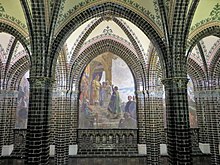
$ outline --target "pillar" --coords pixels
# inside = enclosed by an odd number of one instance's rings
[[[170,78],[167,78],[162,81],[165,87],[166,108],[167,126],[167,142],[168,142],[167,146],[169,158],[169,164],[172,165],[191,165],[192,163],[192,156],[191,158],[192,149],[190,133],[189,112],[188,108],[187,91],[187,84],[188,80],[187,77],[174,77]]]
[[[146,143],[146,139],[145,141],[147,135],[146,135],[145,131],[146,115],[145,100],[146,102],[145,98],[144,91],[136,91],[137,103],[137,108],[138,114],[137,118],[138,122],[137,124],[138,124],[139,137],[138,142],[140,144],[144,144]]]
[[[55,164],[58,165],[68,165],[69,152],[70,126],[70,111],[71,105],[70,100],[71,94],[69,91],[65,90],[60,90],[55,92],[57,93],[56,98],[57,108],[54,113],[55,113],[56,119],[54,119],[55,121],[55,133],[56,131],[55,138]]]
[[[14,136],[13,129],[15,128],[16,110],[17,102],[18,92],[14,90],[4,90],[1,95],[0,97],[4,97],[2,99],[2,105],[3,109],[1,113],[2,120],[3,132],[3,137],[2,142],[3,140],[3,145],[12,145],[14,142]]]
[[[70,115],[70,135],[71,133],[70,141],[70,145],[76,145],[77,143],[77,136],[78,120],[79,111],[78,104],[78,98],[79,94],[78,90],[74,90],[76,91],[71,91],[71,95],[70,100],[71,104]]]
[[[212,165],[219,165],[220,163],[219,147],[220,141],[220,128],[219,130],[220,124],[219,111],[220,105],[219,100],[220,102],[220,91],[216,89],[209,89],[211,90],[206,91],[207,102],[208,108],[208,116],[207,114],[208,119],[206,124],[208,125],[208,136],[210,145],[210,149],[211,155]]]
[[[26,146],[26,164],[39,165],[45,165],[49,164],[49,153],[50,145],[49,147],[50,142],[49,121],[49,112],[51,109],[53,79],[49,77],[31,77],[29,78],[30,86],[30,95],[29,102],[28,121],[27,127]]]
[[[163,106],[159,107],[159,106],[161,102],[157,101],[159,100],[159,96],[156,90],[156,89],[152,90],[149,90],[149,103],[148,101],[149,107],[149,114],[148,112],[149,118],[148,116],[149,122],[148,121],[149,126],[149,130],[150,136],[149,143],[151,147],[150,146],[150,151],[151,161],[147,163],[150,165],[156,165],[160,164],[160,153],[161,131],[161,125],[162,115],[160,109]]]

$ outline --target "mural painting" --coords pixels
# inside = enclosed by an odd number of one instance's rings
[[[192,81],[188,76],[189,80],[189,81],[187,85],[188,101],[189,110],[189,114],[190,126],[191,128],[195,128],[198,127],[197,120],[196,105],[194,96],[194,92],[193,83]]]
[[[86,68],[82,76],[81,81],[80,87],[79,106],[79,128],[137,128],[136,105],[134,81],[130,70],[124,61],[120,58],[110,53],[105,53],[92,60]]]
[[[16,114],[16,121],[15,128],[23,129],[27,128],[27,122],[28,112],[29,96],[29,84],[28,80],[29,76],[29,72],[27,72],[22,78],[20,82],[20,83],[18,91],[17,105]]]

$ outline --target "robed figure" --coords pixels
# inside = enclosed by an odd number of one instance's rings
[[[115,117],[119,118],[121,114],[120,103],[120,98],[118,90],[118,88],[116,85],[113,89],[113,93],[112,93],[110,101],[108,106],[108,110],[112,113],[117,115]]]

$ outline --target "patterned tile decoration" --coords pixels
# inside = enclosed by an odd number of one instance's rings
[[[220,6],[218,2],[214,7],[209,16],[209,17],[197,23],[190,28],[190,30],[191,32],[198,28],[199,27],[206,24],[207,23],[216,21],[220,21]]]
[[[79,43],[84,36],[85,38],[85,35],[86,31],[87,31],[91,28],[93,24],[97,22],[98,19],[96,17],[94,20],[89,23],[81,33],[77,39],[76,40],[74,44],[67,56],[67,61],[69,62],[70,61],[74,51]]]
[[[208,64],[212,64],[210,63],[212,62],[215,55],[216,55],[217,51],[220,46],[220,39],[218,39],[213,45],[211,49],[210,49],[208,53],[208,57],[210,57],[208,63]]]
[[[132,0],[119,0],[122,2],[133,7],[139,11],[141,12],[152,20],[160,27],[162,26],[159,14],[159,10],[157,2],[157,0],[155,0],[153,1],[156,13],[156,16],[152,14],[149,10],[147,10],[142,6],[140,5],[136,2]],[[80,10],[87,5],[89,5],[95,3],[96,3],[97,0],[86,0],[82,2],[81,2],[77,5],[75,6],[64,14],[60,15],[61,17],[58,22],[58,26],[67,18],[73,13]]]
[[[214,7],[210,14],[211,17],[217,19],[219,19],[220,17],[220,5],[218,2]]]
[[[22,22],[14,17],[9,15],[5,13],[1,13],[0,11],[0,20],[1,18],[4,19],[11,21],[16,24],[20,27],[24,29],[27,29],[27,25],[22,23]]]
[[[1,3],[0,4],[0,13],[5,12],[5,10]]]
[[[172,150],[172,147],[179,147],[180,150],[185,147],[185,150],[191,146],[189,138],[189,131],[184,130],[182,126],[186,126],[188,123],[184,123],[184,125],[173,123],[171,122],[181,122],[182,116],[187,117],[188,114],[185,113],[187,109],[187,95],[186,88],[187,78],[177,78],[164,80],[166,87],[166,98],[169,99],[167,106],[171,113],[168,117],[169,121],[168,138],[168,142],[172,142],[173,140],[178,139],[177,145],[168,143],[168,149],[170,146],[170,154],[175,156],[176,150]],[[203,88],[199,88],[200,86],[196,89],[197,91],[202,90],[201,94],[198,92],[199,106],[205,109],[206,120],[205,118],[206,126],[201,128],[208,130],[204,132],[205,137],[208,136],[207,141],[210,142],[213,162],[219,162],[218,148],[219,138],[217,132],[219,128],[216,117],[219,107],[219,94],[218,90],[211,91],[206,89],[209,87],[213,88],[212,83],[212,81],[205,81]],[[138,61],[139,60],[132,52],[128,53],[130,50],[123,47],[117,42],[109,41],[100,42],[97,44],[93,44],[87,52],[85,51],[77,62],[75,71],[73,72],[78,74],[73,81],[79,81],[81,70],[86,65],[84,60],[91,61],[90,59],[94,58],[100,51],[106,50],[102,47],[105,43],[108,51],[110,49],[124,58],[127,63],[132,67],[135,74],[133,75],[137,77],[137,85],[142,82],[141,78],[142,74]],[[38,114],[42,115],[37,119],[47,119],[47,112],[51,105],[42,105],[43,104],[42,99],[51,99],[52,90],[50,89],[52,80],[47,77],[32,77],[31,81],[33,86],[32,87],[32,112],[31,116],[33,121],[32,127],[36,122],[36,115]],[[150,149],[157,149],[155,150],[148,150],[149,154],[148,157],[153,158],[152,161],[156,162],[158,157],[157,153],[158,149],[157,146],[159,142],[156,138],[159,123],[154,123],[153,118],[143,118],[147,106],[148,100],[143,100],[147,93],[148,92],[138,91],[137,94],[139,110],[139,115],[140,125],[148,123],[152,123],[152,126],[145,126],[154,133],[150,134],[147,129],[142,131],[138,138],[139,142],[144,143],[146,139]],[[35,160],[37,159],[35,152],[38,152],[39,145],[34,143],[39,141],[38,137],[45,137],[44,135],[48,135],[48,125],[47,121],[42,121],[42,123],[40,131],[33,135],[28,135],[28,139],[32,138],[32,140],[27,140],[30,151],[33,149],[29,154],[33,153],[35,154],[29,156]],[[16,66],[12,67],[8,75],[16,75],[12,80],[12,84],[18,80],[19,74],[28,66],[23,63],[16,63]],[[42,148],[42,158],[45,162],[48,160],[49,136],[45,138],[40,138],[42,139],[40,148]],[[199,67],[195,63],[189,62],[192,66],[191,67],[190,72],[197,71],[193,74],[203,77]],[[150,112],[146,113],[155,117],[159,117],[153,107],[149,107]],[[16,99],[13,91],[6,96],[9,96],[8,103]],[[157,98],[150,98],[154,106],[162,102],[160,98],[156,101]],[[178,158],[186,164],[191,164],[190,160],[185,157]],[[173,133],[175,128],[180,130],[177,134],[177,139]],[[184,68],[177,70],[168,70],[175,73],[179,71],[185,71]],[[179,57],[172,60],[181,65]],[[178,110],[180,116],[175,116],[172,112]],[[153,97],[157,95],[161,96],[160,92],[149,95]],[[60,137],[61,144],[60,147],[62,149],[66,146],[62,142]],[[106,142],[106,136],[102,136],[103,142]],[[73,105],[73,111],[77,110],[77,106]],[[64,103],[62,108],[57,110],[64,110],[65,105]],[[153,134],[153,137],[144,139],[145,136],[149,137]],[[11,109],[8,109],[6,114],[8,115]],[[74,97],[78,97],[77,91]],[[179,143],[180,140],[187,140],[180,143]],[[71,137],[76,136],[74,132]],[[8,143],[11,140],[4,140]],[[219,68],[219,64],[214,67]],[[197,112],[201,112],[201,110],[199,108]],[[10,135],[6,131],[5,135]],[[181,12],[181,4],[179,7]],[[176,36],[180,36],[177,32]],[[108,47],[110,43],[112,47]],[[9,98],[13,96],[13,100]],[[75,117],[73,121],[77,121]],[[97,137],[97,141],[101,140]],[[63,99],[58,101],[63,102]],[[194,77],[199,79],[201,77]],[[116,47],[118,51],[115,51]],[[40,67],[36,68],[40,70]],[[4,118],[6,121],[8,118]],[[187,120],[183,122],[187,122],[189,121]],[[28,61],[26,57],[26,62]],[[165,51],[165,49],[161,48]],[[45,112],[41,111],[45,110]]]
[[[136,42],[141,51],[141,52],[144,56],[144,61],[147,62],[148,61],[148,57],[144,50],[144,49],[140,41],[133,30],[129,27],[130,26],[126,24],[126,22],[121,19],[118,20],[125,26],[125,27],[130,33],[132,35]],[[133,43],[132,43],[133,45],[135,44]],[[136,50],[138,49],[136,48],[135,48]]]
[[[123,42],[123,43],[127,45],[131,48],[132,48],[133,52],[134,50],[133,45],[128,41],[125,39],[119,36],[112,33],[107,33],[109,34],[105,33],[107,34],[102,34],[94,37],[84,43],[83,46],[88,45],[88,44],[93,42],[94,41],[98,39],[100,39],[104,37],[109,36],[109,37],[118,39]]]

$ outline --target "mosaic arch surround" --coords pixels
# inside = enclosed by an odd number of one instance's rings
[[[129,68],[125,62],[119,57],[110,53],[105,53],[93,59],[87,66],[83,73],[81,80],[80,88],[79,107],[79,128],[103,128],[107,129],[112,128],[126,128],[130,129],[137,128],[136,100],[134,95],[135,91],[134,80],[131,72]]]

